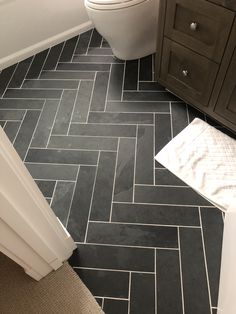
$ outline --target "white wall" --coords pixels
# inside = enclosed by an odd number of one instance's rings
[[[42,50],[71,37],[81,32],[91,28],[92,24],[89,20],[87,13],[82,0],[0,0],[0,70]]]

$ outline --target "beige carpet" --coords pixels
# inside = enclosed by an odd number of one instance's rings
[[[104,313],[100,308],[96,301],[89,291],[82,282],[78,276],[69,265],[67,261],[62,267],[56,271],[51,273],[47,276],[38,282],[32,279],[24,273],[23,269],[4,255],[0,253],[0,314],[46,314],[55,313],[62,314],[66,313],[85,314],[100,314]]]

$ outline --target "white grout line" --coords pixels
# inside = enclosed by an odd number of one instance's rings
[[[200,207],[198,208],[199,210],[199,217],[201,229],[201,233],[202,243],[204,258],[205,267],[207,283],[208,290],[209,302],[210,306],[210,310],[211,314],[212,314],[212,303],[210,287],[209,280],[208,268],[206,256],[205,242],[204,237],[202,224],[202,220]]]
[[[74,56],[74,54],[75,53],[80,37],[80,36],[79,34],[76,42],[76,43],[74,47],[73,52],[71,56],[70,62],[71,64]]]
[[[105,246],[118,247],[135,248],[145,249],[149,249],[154,250],[152,249],[165,250],[171,250],[178,251],[179,249],[180,248],[164,247],[160,247],[144,246],[129,245],[119,244],[102,243],[90,242],[85,242],[87,243],[81,242],[77,242],[75,241],[76,244],[85,244],[96,245]]]
[[[97,270],[107,271],[116,272],[121,272],[128,273],[126,272],[131,273],[129,272],[135,273],[150,274],[154,274],[154,272],[152,271],[149,272],[145,271],[137,271],[121,269],[104,268],[102,267],[103,268],[93,267],[88,267],[78,266],[74,266],[72,267],[76,269],[80,269]]]
[[[170,187],[179,188],[183,188],[192,189],[191,187],[186,185],[187,186],[179,185],[165,185],[157,184],[159,185],[147,184],[134,184],[137,186],[152,187],[152,188],[155,187]],[[196,206],[198,206],[197,204]]]
[[[179,259],[180,275],[181,291],[182,300],[182,304],[183,314],[185,314],[185,310],[184,295],[183,278],[182,267],[181,250],[180,235],[180,231],[178,226],[178,239],[179,255]],[[189,266],[191,267],[190,264]]]
[[[91,33],[90,36],[87,47],[86,51],[84,55],[88,55],[88,53],[90,46],[92,37],[94,32],[94,28],[93,28]]]
[[[32,149],[45,150],[54,150],[59,151],[57,150],[64,151],[62,150],[69,151],[76,151],[80,152],[78,151],[93,152],[98,152],[98,149],[86,149],[82,148],[84,149],[78,148],[69,148],[53,147],[40,147],[33,146],[29,147]],[[102,151],[111,152],[117,152],[116,150],[102,149]],[[19,122],[14,120],[13,120],[15,122]],[[10,121],[12,120],[8,120],[6,121]]]
[[[1,97],[3,99],[5,95],[11,81],[13,77],[14,76],[17,69],[19,65],[19,62],[18,62],[9,80],[7,86],[6,86],[4,91]]]
[[[121,97],[121,101],[123,101],[124,86],[125,81],[126,67],[127,62],[124,63],[123,72],[123,78],[122,82]]]
[[[157,252],[155,248],[154,255],[154,268],[155,278],[154,283],[155,287],[154,292],[155,290],[155,314],[159,314],[157,312],[158,305],[157,292]]]
[[[27,150],[23,159],[23,162],[25,162],[25,158],[27,157],[28,153],[29,150],[32,142],[34,138],[35,133],[37,129],[39,122],[41,118],[42,114],[43,113],[46,102],[46,99],[43,105],[41,112],[40,110],[40,114],[39,116],[33,132],[31,138],[30,142],[28,146]]]
[[[65,46],[66,41],[64,41],[62,48],[59,55],[56,63],[54,69],[55,71],[57,69],[61,56]]]
[[[187,117],[188,125],[190,122],[189,111],[189,107],[186,103],[185,106],[186,104]]]
[[[50,207],[53,202],[54,198],[58,183],[58,180],[56,180],[53,191],[51,198],[50,205]]]
[[[166,224],[157,223],[159,224],[152,223],[149,223],[133,222],[113,221],[104,221],[94,220],[90,220],[91,223],[106,224],[126,225],[144,226],[162,227],[166,227],[175,228],[179,227],[184,228],[190,228],[199,229],[202,227],[198,226],[186,225]]]
[[[51,129],[49,134],[46,146],[47,149],[48,147],[52,133],[56,119],[58,113],[60,108],[64,93],[64,90],[63,90],[60,98],[58,102],[57,109],[54,117],[53,122],[51,125]]]
[[[79,81],[79,82],[75,98],[74,99],[73,106],[70,117],[70,121],[69,121],[67,130],[66,134],[68,137],[70,128],[71,125],[74,112],[77,100],[80,87],[81,81]]]
[[[84,240],[85,244],[87,241],[88,229],[89,227],[90,219],[92,207],[94,195],[95,187],[97,179],[97,176],[99,165],[101,153],[101,151],[99,151],[98,160],[97,162],[95,175],[93,184],[92,193],[91,197],[89,210],[86,229]]]
[[[90,96],[88,109],[87,114],[86,120],[85,123],[88,123],[89,115],[92,101],[94,93],[95,86],[97,77],[97,72],[95,72],[95,77],[94,79],[92,88]]]
[[[171,138],[173,138],[173,127],[172,112],[172,107],[171,102],[169,102],[170,110],[170,119],[171,133]]]
[[[75,163],[77,164],[62,163],[48,162],[49,163],[44,162],[43,164],[43,162],[29,161],[25,161],[26,164],[33,164],[33,165],[35,164],[44,166],[45,165],[66,166],[71,167],[69,166],[73,167],[82,166],[95,167],[98,165],[94,164],[79,164]]]
[[[169,206],[186,207],[190,207],[197,208],[200,206],[196,205],[193,205],[179,204],[160,203],[151,203],[139,202],[135,202],[135,204],[142,205],[150,205],[154,206],[152,205],[163,206]],[[123,204],[128,204],[132,205],[134,203],[130,202],[127,202],[115,201],[112,203]],[[215,208],[215,207],[210,205],[210,206],[201,205],[200,207],[202,208]]]
[[[82,122],[72,122],[72,124],[74,124],[81,125],[79,124],[90,126],[96,125],[100,126],[109,125],[120,126],[122,128],[124,126],[135,126],[137,125],[137,122],[135,122],[132,124],[124,122],[116,123],[111,122],[113,123],[93,122],[86,123]],[[141,123],[139,122],[138,124],[144,126],[151,126],[155,125],[153,123],[147,124]],[[96,111],[96,113],[101,113],[103,115],[107,113],[108,112]],[[41,110],[39,109],[34,109],[37,110]],[[95,111],[91,111],[89,112],[93,112]],[[60,135],[63,136],[63,134]],[[21,110],[23,109],[18,109]],[[149,113],[152,114],[154,113]],[[140,114],[142,114],[141,112]],[[59,134],[58,136],[60,136]],[[73,136],[72,134],[71,136]],[[86,136],[88,136],[87,134]]]
[[[135,201],[135,185],[136,171],[136,167],[137,151],[137,147],[138,143],[137,145],[138,139],[138,125],[136,125],[136,130],[135,145],[135,149],[134,162],[133,181],[133,188],[132,203],[136,202]]]
[[[117,168],[118,158],[120,143],[120,138],[118,138],[117,151],[116,157],[115,168],[114,176],[113,181],[113,186],[112,193],[111,206],[110,213],[109,222],[113,221],[112,220],[112,212],[113,208],[112,208],[113,206],[114,194],[115,189],[116,177]]]
[[[25,81],[29,71],[31,67],[36,56],[36,53],[32,58],[32,59],[28,68],[25,75],[24,74],[24,79],[23,79],[21,84],[19,88],[21,89]]]
[[[102,301],[102,305],[101,306],[103,310],[104,307],[104,302],[105,298],[103,296]]]
[[[104,299],[115,300],[127,301],[129,299],[124,298],[112,297],[105,296]],[[103,298],[103,297],[95,295],[93,296],[96,298]]]
[[[104,112],[106,112],[108,99],[108,94],[110,85],[111,75],[111,70],[110,68],[109,75],[107,85],[106,95],[105,99],[105,103]]]
[[[25,110],[25,112],[20,124],[20,125],[16,134],[15,137],[14,141],[12,143],[13,147],[16,140],[22,125],[25,119],[27,112],[27,110]]]
[[[138,68],[137,81],[137,91],[141,90],[139,88],[140,80],[139,82],[140,72],[140,59],[138,59]]]
[[[130,310],[131,300],[131,285],[132,275],[130,271],[129,276],[129,284],[128,299],[128,314],[130,314]]]
[[[71,209],[75,193],[76,185],[77,183],[80,170],[80,166],[78,166],[76,177],[76,179],[74,183],[74,186],[71,199],[69,208],[68,213],[65,224],[66,229],[68,227],[69,217],[70,217]],[[61,179],[60,181],[62,181]]]

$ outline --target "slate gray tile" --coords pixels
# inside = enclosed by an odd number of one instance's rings
[[[91,124],[82,124],[72,123],[70,127],[69,134],[72,135],[76,135],[97,136],[101,136],[122,137],[136,137],[136,126],[134,125],[121,125],[123,126],[117,125],[111,125],[113,124],[108,125],[96,124],[97,123]]]
[[[67,227],[68,231],[76,242],[83,242],[85,239],[87,226],[89,215],[91,199],[93,191],[94,182],[96,170],[96,167],[80,166],[79,173],[75,188],[72,204]]]
[[[0,109],[42,109],[43,106],[45,101],[44,100],[36,99],[0,99]]]
[[[109,72],[98,72],[96,75],[92,97],[90,109],[92,111],[104,111],[105,107],[106,97],[108,84],[109,76]]]
[[[179,256],[179,251],[169,250],[157,250],[156,262],[156,266],[157,300],[157,313],[167,314],[172,313],[179,314],[183,313],[182,303],[181,284],[181,280]]]
[[[138,80],[138,60],[129,60],[131,61],[126,61],[125,71],[124,84],[124,90],[137,90]]]
[[[144,224],[150,224],[190,226],[200,226],[198,211],[198,207],[187,207],[162,205],[142,204],[131,204],[113,203],[112,212],[112,222],[118,222]]]
[[[139,82],[139,90],[144,91],[165,91],[165,87],[156,82]]]
[[[128,314],[128,301],[124,300],[112,299],[104,299],[104,305],[103,310],[108,314]]]
[[[217,307],[218,295],[220,274],[221,254],[222,249],[223,229],[223,222],[222,215],[221,211],[216,208],[201,208],[201,212],[202,224],[204,240],[206,255],[206,259],[207,263],[209,280],[211,295],[211,302],[212,306]]]
[[[82,269],[75,268],[74,270],[76,271],[84,283],[86,285],[93,295],[98,296],[116,298],[128,298],[129,280],[129,274],[125,272],[113,271],[96,270]]]
[[[78,42],[74,52],[74,54],[85,54],[87,51],[90,39],[92,32],[92,30],[88,30],[88,31],[81,34],[80,34]]]
[[[6,123],[6,121],[0,120],[0,125],[3,129]]]
[[[62,91],[60,90],[40,89],[8,89],[4,95],[4,98],[33,98],[46,99],[44,98],[51,99],[60,99],[61,95],[62,95]]]
[[[90,220],[94,220],[109,221],[111,209],[113,186],[115,170],[116,162],[116,152],[101,152],[99,160],[97,173],[93,196],[91,209]]]
[[[102,37],[94,27],[92,34],[90,42],[89,47],[100,47],[102,42]]]
[[[174,101],[179,100],[176,96],[166,91],[124,91],[123,96],[123,100],[126,101]]]
[[[102,45],[102,47],[106,48],[110,48],[110,46],[108,42],[103,38]]]
[[[212,314],[217,314],[217,309],[212,309]]]
[[[189,122],[191,122],[196,118],[198,118],[204,121],[205,121],[205,115],[201,112],[194,108],[194,107],[187,105],[188,114],[189,118]]]
[[[74,255],[70,260],[70,264],[73,266],[77,266],[90,268],[107,269],[112,269],[128,271],[137,271],[154,272],[154,256],[155,252],[154,249],[146,248],[137,248],[129,247],[100,245],[86,244],[77,244],[78,250],[78,255]]]
[[[107,112],[154,112],[159,113],[157,112],[166,113],[170,112],[169,107],[169,103],[167,102],[157,102],[159,101],[153,102],[145,102],[137,101],[139,102],[131,101],[125,102],[127,101],[118,102],[112,101],[114,102],[107,102],[106,109]]]
[[[35,180],[36,183],[40,190],[44,196],[44,197],[49,198],[51,198],[52,197],[56,182],[57,181],[41,180]]]
[[[67,164],[77,164],[96,165],[97,163],[98,156],[98,152],[92,151],[67,150],[53,149],[29,149],[28,153],[26,157],[26,161],[32,162],[45,163]]]
[[[11,110],[5,109],[0,109],[0,120],[9,120],[18,121],[22,120],[25,114],[25,110],[15,110],[9,109]]]
[[[155,185],[164,185],[181,186],[186,186],[186,184],[176,176],[167,169],[163,168],[165,169],[156,169],[155,172]]]
[[[135,177],[135,183],[138,184],[154,184],[154,127],[152,126],[143,126],[139,125],[138,127],[137,140],[136,160]]]
[[[46,147],[50,136],[52,127],[59,103],[59,101],[57,100],[46,100],[46,102],[42,111],[39,121],[32,139],[31,146],[36,147]]]
[[[56,185],[55,191],[52,202],[51,207],[53,210],[55,214],[60,220],[65,227],[66,225],[67,219],[69,212],[75,184],[74,182],[68,182],[58,181]]]
[[[18,63],[17,68],[16,68],[12,77],[9,83],[8,88],[16,88],[20,87],[22,83],[29,68],[32,61],[33,57],[30,57]]]
[[[87,63],[100,63],[104,64],[119,63],[124,63],[124,61],[117,58],[111,55],[107,56],[101,55],[77,55],[73,57],[72,62]]]
[[[181,251],[182,273],[183,284],[184,300],[185,313],[188,314],[209,314],[211,313],[209,301],[207,282],[203,251],[201,234],[201,230],[197,229],[185,228],[180,228],[180,243]]]
[[[88,123],[102,123],[125,124],[153,124],[153,114],[151,113],[142,113],[144,114],[138,113],[124,113],[96,112],[90,112],[89,114]]]
[[[173,132],[173,136],[175,136],[179,133],[188,125],[187,108],[185,104],[186,103],[181,102],[179,103],[171,103],[172,121]]]
[[[155,314],[155,275],[153,274],[131,273],[131,281],[130,308],[130,314],[144,314],[148,313],[151,314]]]
[[[62,180],[75,181],[78,169],[78,165],[63,165],[49,164],[29,163],[25,163],[26,166],[30,173],[34,179],[44,180],[48,179],[49,180]]]
[[[132,201],[133,197],[134,172],[135,145],[135,139],[121,138],[120,140],[117,160],[116,173],[114,193],[113,201]]]
[[[52,47],[51,48],[48,54],[45,62],[43,66],[43,70],[54,70],[56,66],[61,53],[62,49],[64,45],[64,43],[60,43]]]
[[[110,64],[91,63],[58,63],[57,70],[76,71],[87,71],[85,72],[92,71],[109,71],[110,69]]]
[[[57,148],[74,149],[97,150],[112,151],[116,151],[117,147],[118,139],[109,137],[100,137],[78,136],[52,136],[50,139],[48,147],[51,148]]]
[[[70,62],[72,58],[73,54],[74,51],[78,40],[78,36],[74,36],[76,37],[71,38],[65,42],[62,52],[59,59],[59,62]]]
[[[112,64],[111,68],[109,84],[108,91],[107,99],[110,100],[121,100],[122,95],[122,91],[124,74],[124,64]]]
[[[13,143],[17,134],[18,131],[21,124],[21,122],[19,121],[7,121],[5,127],[4,125],[4,130],[10,141]]]
[[[23,86],[22,86],[23,88],[48,89],[77,89],[78,87],[79,81],[69,80],[25,80]]]
[[[136,246],[171,248],[177,248],[178,245],[177,240],[177,228],[173,227],[153,226],[136,225],[128,224],[90,222],[88,230],[87,243],[104,244],[110,244],[122,246]]]
[[[5,89],[6,89],[11,78],[14,72],[17,65],[15,65],[17,64],[13,65],[3,70],[0,74],[0,97],[2,97],[3,93],[4,95]]]
[[[25,78],[28,79],[33,79],[38,77],[41,71],[48,53],[49,49],[47,49],[35,55],[30,67]]]
[[[152,63],[152,55],[150,55],[145,57],[144,57],[140,59],[140,65],[139,80],[142,81],[152,81],[153,79],[153,75],[152,70],[153,72]]]
[[[159,114],[155,115],[155,154],[156,154],[170,141],[172,137],[171,132],[171,118],[169,114],[164,114],[158,115]]]
[[[182,205],[187,205],[206,206],[211,204],[196,192],[189,187],[174,187],[170,186],[166,187],[160,186],[149,186],[139,185],[135,187],[135,202],[142,203],[170,204],[177,205],[175,204]]]
[[[82,81],[80,84],[78,92],[76,97],[75,104],[72,117],[72,122],[87,122],[87,118],[89,110],[92,93],[93,85],[95,83],[88,81]]]
[[[77,91],[73,90],[64,90],[62,96],[56,116],[55,122],[52,130],[52,134],[67,134],[72,113],[74,106]]]
[[[95,76],[95,72],[76,71],[72,72],[73,71],[42,71],[41,76],[40,74],[40,79],[57,80],[61,79],[62,80],[82,80],[80,79],[89,80],[93,80]]]
[[[102,55],[106,56],[113,55],[112,49],[110,48],[100,48],[92,47],[88,49],[88,55]]]
[[[17,135],[14,143],[14,147],[18,153],[22,160],[24,160],[26,154],[37,123],[39,118],[40,112],[38,111],[27,111],[27,112],[22,123],[20,127],[20,129]]]

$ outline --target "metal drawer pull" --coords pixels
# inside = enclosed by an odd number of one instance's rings
[[[188,72],[187,70],[183,70],[182,72],[183,76],[187,77],[189,73]]]
[[[196,22],[192,22],[190,25],[190,28],[192,31],[196,31],[198,27],[198,24]]]

